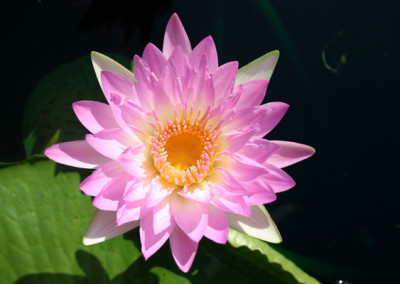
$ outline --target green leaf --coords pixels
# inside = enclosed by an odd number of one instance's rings
[[[89,53],[88,55],[69,63],[64,64],[56,69],[41,80],[37,85],[28,100],[24,113],[22,123],[22,131],[24,142],[25,151],[27,156],[34,154],[42,153],[48,144],[58,142],[51,138],[56,138],[61,141],[76,140],[81,140],[87,132],[76,117],[72,109],[72,103],[81,100],[92,100],[105,102],[105,99],[95,75]],[[132,61],[123,56],[112,54],[109,56],[116,60],[126,67],[132,67]]]
[[[314,279],[307,275],[288,260],[264,243],[231,230],[228,245],[219,245],[205,238],[201,241],[197,255],[191,270],[186,274],[180,271],[173,260],[168,242],[146,262],[140,252],[140,241],[137,229],[103,243],[87,247],[82,244],[82,238],[95,210],[91,203],[92,199],[80,192],[78,187],[82,177],[73,169],[55,164],[42,156],[35,156],[26,161],[0,164],[0,198],[2,202],[0,209],[0,278],[2,283],[141,283],[259,283],[263,282],[274,283],[317,283]]]
[[[239,254],[240,249],[245,252],[241,254],[243,258],[261,269],[266,271],[282,283],[306,283],[308,284],[319,283],[316,279],[307,274],[298,267],[291,261],[285,257],[266,243],[262,241],[236,231],[231,229],[229,233],[228,241],[236,250]]]

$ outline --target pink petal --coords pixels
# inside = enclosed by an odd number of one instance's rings
[[[244,233],[248,235],[268,242],[275,243],[279,243],[283,241],[278,230],[275,224],[272,219],[263,205],[257,205],[251,207],[251,217],[246,217],[234,214],[228,213],[229,225],[232,228],[240,232]]]
[[[275,193],[284,191],[289,189],[295,186],[295,182],[289,175],[279,168],[267,163],[264,163],[264,165],[268,170],[268,174],[261,178],[266,180],[265,182],[272,187]]]
[[[85,140],[80,140],[78,141],[71,141],[53,145],[45,150],[45,155],[49,158],[58,163],[80,168],[86,168],[91,169],[96,168],[101,165],[109,161],[109,159],[105,157],[92,148]]]
[[[230,174],[228,170],[224,168],[216,168],[212,174],[208,176],[209,190],[210,191],[219,195],[224,195],[228,196],[237,195],[245,195],[246,191],[240,182],[238,182],[236,178],[231,174]]]
[[[259,123],[256,121],[261,119],[260,114],[263,111],[258,107],[249,107],[247,108],[241,109],[234,112],[234,115],[231,120],[227,122],[224,128],[224,130],[228,132],[231,131],[243,131],[249,128],[252,128],[259,127]],[[241,90],[241,86],[240,86],[234,90],[236,91]],[[240,94],[237,101],[240,100],[241,92]],[[229,111],[232,113],[232,110]]]
[[[128,178],[128,174],[126,172],[122,172],[122,173],[113,178],[109,183],[105,185],[101,191],[95,198],[92,205],[101,210],[112,211],[117,211],[119,202],[121,201],[123,196]]]
[[[270,192],[269,191],[265,192],[261,192],[255,193],[250,196],[249,197],[249,204],[253,206],[254,205],[265,204],[270,203],[276,200],[277,198],[274,192]]]
[[[161,75],[165,67],[167,61],[165,57],[161,51],[154,45],[152,43],[148,43],[150,44],[147,44],[144,50],[142,57],[144,61],[146,61],[152,72],[159,78]]]
[[[212,74],[214,84],[214,88],[216,97],[216,104],[219,104],[225,98],[232,94],[234,86],[235,81],[235,77],[238,69],[238,64],[237,60],[232,62],[229,62],[217,68]]]
[[[125,150],[119,157],[118,160],[127,172],[131,175],[139,179],[147,178],[147,177],[151,178],[155,174],[156,170],[153,163],[146,158],[145,153],[145,145],[140,145],[132,148],[130,147]]]
[[[191,66],[198,70],[201,63],[201,62],[203,55],[206,55],[208,63],[208,68],[209,72],[212,72],[218,68],[218,57],[216,47],[214,42],[211,36],[208,36],[199,43],[193,50],[189,55],[189,59]]]
[[[229,225],[227,216],[225,212],[219,209],[212,205],[208,205],[208,223],[204,235],[208,238],[212,240],[217,243],[225,244],[227,240],[229,232]]]
[[[183,231],[195,242],[199,242],[203,235],[207,224],[208,215],[207,212],[207,206],[193,201],[185,198],[179,195],[175,195],[171,200],[171,207],[174,218],[176,222]]]
[[[186,76],[190,69],[192,69],[191,65],[190,64],[189,59],[187,55],[183,49],[182,50],[181,46],[177,46],[169,58],[167,64],[170,70],[172,70],[175,72],[169,72],[173,74],[173,76],[180,77]]]
[[[257,106],[261,104],[265,95],[269,81],[267,80],[253,80],[242,84],[242,88],[241,97],[238,103],[238,107],[242,108],[247,107],[253,106]]]
[[[233,153],[238,152],[241,148],[245,146],[248,141],[253,137],[256,132],[257,129],[250,127],[246,129],[241,131],[232,130],[221,136],[224,138],[225,150]]]
[[[173,14],[170,19],[167,25],[164,37],[163,48],[163,54],[168,58],[172,53],[176,46],[181,46],[187,55],[189,55],[191,51],[191,45],[189,39],[183,26],[177,14]]]
[[[188,105],[194,107],[194,112],[196,115],[199,110],[203,113],[210,107],[213,108],[215,100],[215,95],[213,83],[211,76],[204,70],[197,72],[196,73],[193,69],[189,76],[184,77],[186,78],[181,78],[182,88],[182,93],[184,94],[184,98]]]
[[[237,196],[225,196],[215,194],[213,201],[210,203],[222,210],[245,216],[249,216],[251,215],[250,206],[247,196],[235,195]]]
[[[145,197],[147,192],[147,187],[149,187],[145,185],[145,181],[138,181],[135,177],[131,176],[130,176],[127,182],[126,187],[125,193],[123,199],[126,201],[132,202],[136,201],[140,201],[144,202]]]
[[[265,165],[259,163],[240,154],[236,153],[237,154],[232,155],[230,160],[232,161],[229,170],[232,175],[240,182],[249,182],[258,178],[268,173],[268,171]]]
[[[264,178],[260,178],[248,183],[242,184],[246,188],[247,194],[249,198],[249,204],[251,205],[255,205],[268,203],[272,202],[276,200],[276,195],[272,187],[268,184],[268,180]]]
[[[118,129],[109,129],[99,132],[94,135],[89,135],[91,134],[86,135],[86,141],[96,150],[103,155],[111,159],[116,159],[130,146],[134,146],[140,142],[135,139],[135,137],[128,134],[120,128]]]
[[[122,76],[116,73],[109,71],[101,71],[101,81],[104,94],[106,98],[110,105],[120,105],[128,99],[132,100],[137,101],[137,96],[135,92],[133,82]]]
[[[226,131],[238,130],[239,128],[235,128],[234,124],[231,128],[230,123],[234,120],[237,115],[237,111],[234,108],[240,98],[241,92],[241,86],[234,89],[232,94],[224,98],[210,113],[209,117],[215,120],[215,121],[219,121]],[[249,125],[250,124],[242,124],[242,128]],[[255,119],[251,116],[251,121]]]
[[[158,176],[154,178],[151,181],[148,194],[146,197],[147,197],[146,206],[151,207],[153,207],[160,203],[160,202],[168,196],[175,190],[177,186],[166,181]]]
[[[309,146],[302,144],[293,142],[285,141],[270,141],[273,143],[280,146],[279,150],[275,152],[268,158],[267,162],[279,168],[286,167],[308,158],[315,153],[315,149]]]
[[[110,161],[97,169],[82,182],[79,187],[84,193],[88,195],[95,196],[102,190],[104,186],[108,183],[115,177],[123,171],[123,169],[119,163],[115,161]]]
[[[259,163],[262,163],[266,161],[275,152],[279,149],[278,145],[274,143],[264,139],[255,139],[250,142],[246,143],[240,150],[239,153],[240,154]]]
[[[117,220],[117,224],[120,226],[123,224],[141,219],[151,212],[151,210],[145,206],[143,200],[139,200],[131,202],[124,200],[123,200],[118,204],[118,208],[116,216]]]
[[[258,117],[257,118],[257,122],[260,127],[260,131],[258,134],[259,137],[262,137],[269,133],[279,122],[283,117],[288,109],[289,105],[286,104],[281,102],[273,102],[262,105],[259,107],[261,111]]]
[[[83,245],[91,245],[102,242],[115,237],[131,230],[135,228],[139,225],[139,221],[131,222],[117,227],[116,220],[116,212],[109,211],[105,211],[97,210],[93,217],[85,234],[83,241]]]
[[[188,272],[192,264],[196,254],[198,246],[198,242],[191,240],[177,225],[169,237],[172,254],[176,263],[180,269],[184,272]]]
[[[175,225],[176,224],[174,219],[172,215],[171,207],[169,201],[169,199],[167,198],[156,206],[153,210],[153,228],[154,234],[158,234],[164,231],[171,226]]]
[[[135,90],[138,100],[137,104],[142,107],[149,112],[152,112],[156,103],[155,102],[157,96],[154,92],[154,86],[158,80],[153,73],[147,63],[143,59],[136,55],[134,56],[135,68],[135,75],[138,81],[134,85]]]
[[[212,192],[210,189],[209,185],[206,183],[200,182],[202,183],[197,183],[189,185],[187,188],[180,191],[177,193],[179,194],[185,198],[192,200],[199,203],[206,204],[207,204],[212,200],[213,196]]]
[[[103,103],[92,101],[80,101],[73,103],[73,109],[76,115],[82,124],[92,133],[96,133],[105,129],[118,128],[119,126],[115,120],[111,109],[109,105]]]
[[[131,101],[130,101],[120,106],[113,106],[114,113],[117,113],[121,121],[121,126],[125,126],[123,129],[131,135],[137,137],[134,139],[139,140],[143,137],[147,137],[147,133],[151,133],[154,130],[148,122],[153,119],[153,115]]]
[[[153,218],[152,214],[146,214],[148,215],[140,220],[140,230],[141,250],[143,255],[146,260],[156,252],[168,239],[173,229],[174,229],[175,225],[172,225],[163,231],[157,234],[154,233],[153,228]]]

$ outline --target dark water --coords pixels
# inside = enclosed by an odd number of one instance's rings
[[[92,51],[119,53],[129,57],[143,52],[143,42],[149,40],[161,48],[163,32],[168,19],[173,12],[178,13],[194,45],[210,33],[216,41],[221,63],[237,59],[242,65],[271,50],[280,49],[281,56],[267,93],[267,101],[286,101],[291,107],[288,114],[268,138],[301,142],[316,147],[317,153],[312,159],[286,169],[298,183],[295,188],[278,196],[278,201],[267,206],[276,220],[284,239],[280,247],[316,261],[308,264],[302,259],[303,267],[311,273],[320,273],[323,281],[334,284],[344,279],[348,283],[362,283],[367,280],[375,283],[399,283],[400,198],[398,177],[399,143],[398,139],[400,94],[399,82],[400,44],[399,1],[393,1],[260,1],[163,1],[155,11],[148,3],[130,7],[130,1],[109,1],[108,5],[92,10],[94,17],[88,17],[89,1],[9,1],[3,9],[1,50],[2,58],[1,79],[2,83],[0,161],[18,160],[25,158],[21,134],[21,120],[25,104],[31,92],[40,79],[60,65],[88,54]]]

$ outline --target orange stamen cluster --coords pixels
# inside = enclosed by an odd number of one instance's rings
[[[199,111],[195,117],[192,114],[193,108],[188,111],[186,105],[180,118],[179,118],[176,110],[173,122],[168,119],[165,126],[154,113],[157,125],[153,125],[155,132],[150,141],[152,155],[154,160],[154,164],[162,177],[170,182],[179,186],[183,186],[202,181],[206,175],[212,171],[215,155],[216,141],[221,132],[218,131],[218,126],[213,128],[213,124],[208,122],[209,108],[201,118],[201,111]]]

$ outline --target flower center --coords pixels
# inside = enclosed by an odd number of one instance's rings
[[[202,181],[207,174],[210,173],[213,167],[213,162],[215,158],[215,149],[217,145],[215,142],[219,135],[218,127],[213,128],[212,123],[208,124],[207,116],[209,115],[207,111],[200,119],[200,110],[196,117],[192,117],[192,109],[188,115],[185,108],[180,120],[175,110],[175,117],[173,122],[168,119],[166,125],[162,124],[155,114],[157,126],[153,126],[156,130],[150,142],[154,164],[161,176],[171,183],[182,186]]]

